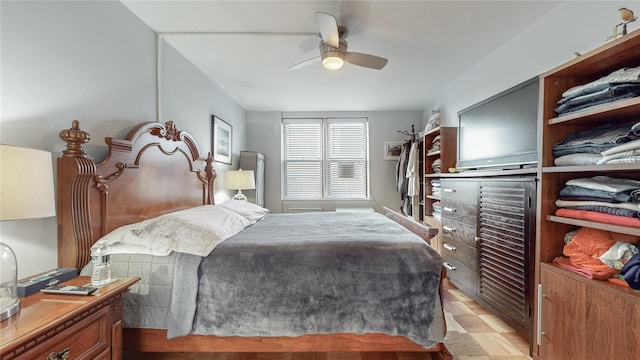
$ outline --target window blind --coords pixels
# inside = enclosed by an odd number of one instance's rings
[[[323,119],[285,119],[283,123],[283,186],[282,193],[284,198],[313,199],[323,197],[323,165]]]
[[[314,119],[283,119],[283,174],[282,191],[284,199],[368,199],[368,123],[366,118],[316,118]]]

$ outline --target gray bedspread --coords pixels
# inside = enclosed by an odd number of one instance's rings
[[[138,272],[153,267],[130,264],[125,255],[114,256],[114,276],[148,276],[125,298],[124,327],[166,327],[170,338],[190,333],[226,336],[298,336],[308,334],[343,333],[379,333],[404,336],[427,348],[444,341],[444,324],[438,290],[442,260],[439,254],[420,238],[386,217],[376,213],[328,213],[272,214],[218,245],[208,257],[202,258],[193,255],[173,254],[155,267],[163,271]]]

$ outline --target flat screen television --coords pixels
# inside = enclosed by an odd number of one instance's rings
[[[538,78],[537,77],[515,86],[487,99],[458,112],[458,141],[457,168],[465,170],[474,169],[478,170],[503,169],[516,169],[533,166],[537,163],[537,129],[539,86]]]

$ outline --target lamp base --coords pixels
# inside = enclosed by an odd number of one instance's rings
[[[242,193],[240,191],[232,197],[232,200],[245,201],[247,201],[247,197]]]
[[[19,313],[20,309],[20,303],[19,298],[10,298],[12,297],[7,298],[3,297],[4,298],[0,298],[0,321],[3,321]]]

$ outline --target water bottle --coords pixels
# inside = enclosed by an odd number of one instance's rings
[[[93,286],[101,286],[111,282],[111,248],[104,240],[100,240],[95,246],[91,248],[91,253],[93,266],[91,282]]]

